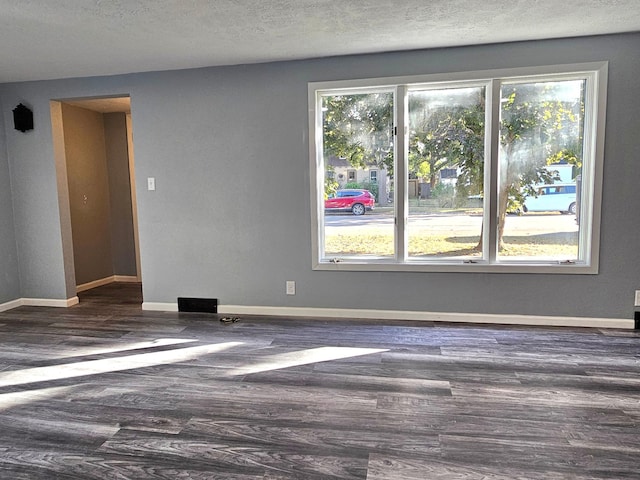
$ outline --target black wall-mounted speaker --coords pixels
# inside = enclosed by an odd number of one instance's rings
[[[27,107],[20,103],[16,108],[13,109],[14,123],[15,129],[20,131],[25,132],[34,128],[33,117],[33,112]]]

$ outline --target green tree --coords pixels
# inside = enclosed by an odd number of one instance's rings
[[[324,153],[325,164],[330,157],[346,158],[353,167],[361,168],[374,164],[380,167],[393,168],[392,130],[393,126],[393,94],[384,93],[375,93],[325,96],[322,100],[323,117]]]
[[[501,107],[498,194],[498,246],[502,249],[506,213],[521,206],[526,195],[535,195],[535,184],[552,182],[554,178],[544,166],[552,163],[565,162],[573,164],[578,172],[582,164],[582,137],[584,102],[583,81],[555,81],[537,83],[504,85],[501,94]],[[455,166],[460,169],[455,192],[460,201],[471,195],[484,195],[485,107],[485,93],[483,88],[475,88],[477,99],[460,102],[453,99],[456,89],[437,91],[425,91],[423,98],[410,99],[409,172],[428,177],[432,188],[436,185],[439,171],[443,168]],[[390,92],[325,96],[322,103],[325,165],[331,156],[346,158],[353,167],[360,168],[374,164],[393,173],[393,96]],[[442,95],[441,100],[430,103],[426,100],[433,93]],[[326,192],[335,189],[335,183],[327,181]],[[482,239],[477,247],[482,250]]]
[[[431,188],[435,188],[438,181],[440,171],[444,168],[450,167],[456,163],[460,152],[460,144],[457,138],[456,123],[459,108],[440,108],[433,110],[414,105],[414,109],[410,107],[410,112],[417,112],[412,115],[411,128],[409,140],[409,173],[421,177],[428,177]]]
[[[575,164],[581,164],[581,152],[575,148],[581,138],[583,103],[582,82],[572,81],[503,85],[500,133],[500,157],[498,191],[498,249],[504,248],[503,237],[507,211],[521,205],[526,195],[535,195],[534,185],[542,183],[550,183],[557,179],[544,167],[571,152]]]
[[[414,96],[410,96],[409,107],[411,128],[409,150],[409,158],[410,172],[427,174],[432,188],[435,188],[441,169],[446,168],[457,167],[460,171],[456,187],[456,196],[465,203],[469,195],[482,194],[484,165],[484,123],[485,95],[484,88],[474,87],[437,90],[418,91]]]
[[[327,167],[325,174],[324,197],[325,200],[331,196],[335,194],[339,187],[339,183],[335,179],[335,172],[333,167]]]
[[[456,162],[460,170],[456,184],[456,193],[459,203],[464,204],[471,195],[484,195],[484,167],[485,161],[484,157],[485,147],[485,95],[482,89],[478,103],[471,107],[465,109],[457,119],[456,124],[456,134],[461,148]]]

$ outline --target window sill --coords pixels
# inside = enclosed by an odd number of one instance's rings
[[[324,271],[346,271],[389,272],[422,272],[445,273],[490,273],[513,274],[519,273],[536,274],[598,274],[597,267],[581,263],[564,264],[557,262],[538,263],[514,262],[506,262],[491,264],[485,262],[471,263],[456,262],[424,263],[411,262],[401,263],[380,261],[373,263],[370,259],[360,262],[350,259],[336,262],[330,261],[317,262],[313,266],[313,270]]]

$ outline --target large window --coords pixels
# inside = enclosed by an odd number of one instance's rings
[[[419,77],[316,83],[309,84],[311,146],[314,268],[353,270],[405,270],[597,273],[602,158],[606,81],[606,63],[483,72]]]

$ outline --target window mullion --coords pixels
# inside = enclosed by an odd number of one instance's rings
[[[408,119],[408,95],[406,86],[401,85],[396,87],[394,103],[394,120],[395,126],[394,149],[394,188],[395,220],[395,238],[396,260],[399,262],[405,262],[408,254],[407,235],[408,207],[408,133],[407,129]]]
[[[492,79],[487,89],[486,109],[485,150],[485,175],[484,216],[483,220],[485,227],[483,231],[483,257],[491,263],[495,263],[497,258],[498,240],[498,189],[499,167],[500,123],[501,93],[501,84],[500,80]]]
[[[321,260],[325,258],[325,226],[324,209],[322,204],[324,197],[324,175],[325,169],[323,151],[324,147],[323,142],[323,124],[322,97],[318,92],[309,90],[309,103],[313,102],[315,108],[309,112],[310,118],[310,125],[314,125],[313,132],[313,138],[310,138],[310,154],[312,174],[311,177],[313,197],[311,202],[312,218],[312,240],[313,264],[318,265]]]

